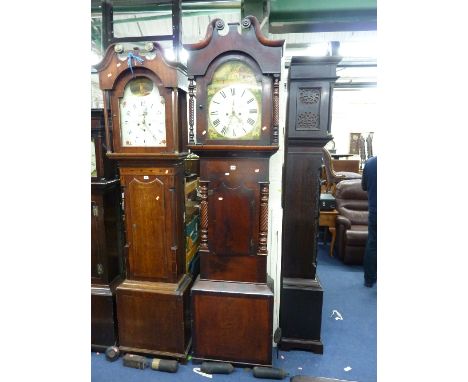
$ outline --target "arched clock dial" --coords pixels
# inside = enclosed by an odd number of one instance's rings
[[[212,98],[209,105],[209,123],[221,136],[234,139],[239,139],[250,133],[257,124],[261,111],[257,98],[247,86],[240,84],[234,84],[225,87],[216,92]]]
[[[120,101],[121,142],[123,147],[135,146],[144,147],[166,147],[165,106],[164,98],[159,94],[158,87],[148,78],[141,77],[132,80],[126,85],[123,96]]]

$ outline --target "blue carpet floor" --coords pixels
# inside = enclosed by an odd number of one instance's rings
[[[377,287],[367,288],[363,286],[363,272],[361,266],[346,266],[336,259],[328,257],[328,246],[319,245],[318,262],[318,273],[324,292],[322,323],[322,341],[324,345],[324,355],[319,355],[302,351],[280,351],[278,359],[274,349],[274,366],[285,369],[291,376],[302,375],[324,377],[363,382],[377,382],[376,311]],[[123,367],[121,359],[111,363],[106,360],[103,354],[91,353],[92,382],[139,382],[152,381],[175,382],[201,382],[211,380],[206,377],[194,373],[193,368],[198,366],[189,362],[185,365],[180,365],[178,372],[174,374],[154,371],[149,368],[141,370]],[[252,376],[251,370],[236,368],[231,375],[213,375],[212,381],[226,382],[259,380]],[[341,315],[342,320],[337,320],[335,310]]]

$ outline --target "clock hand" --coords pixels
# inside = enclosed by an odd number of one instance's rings
[[[149,131],[155,140],[158,141],[158,138],[157,137],[151,129],[149,129]]]
[[[227,122],[227,127],[231,127],[232,121],[234,114],[231,114],[229,117],[228,124]]]
[[[243,123],[243,120],[236,114],[234,114],[234,115],[239,122],[242,123]]]

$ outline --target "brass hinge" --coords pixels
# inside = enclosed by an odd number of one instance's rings
[[[97,205],[94,205],[92,206],[93,216],[96,216],[97,217],[99,213],[99,211],[98,213],[99,209]]]
[[[104,273],[104,269],[102,264],[98,263],[97,266],[97,271],[98,275],[102,275]]]

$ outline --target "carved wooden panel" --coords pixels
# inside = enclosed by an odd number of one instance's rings
[[[320,109],[320,104],[321,88],[312,87],[314,88],[299,88],[299,94],[296,100],[297,115],[297,119],[295,129],[298,130],[320,130],[320,121],[319,117]]]
[[[320,100],[320,89],[316,88],[301,88],[299,92],[299,99],[301,103],[306,104],[317,104]]]
[[[311,112],[301,112],[298,116],[296,128],[296,130],[318,130],[319,128],[319,114]]]
[[[128,183],[126,195],[127,237],[129,248],[129,273],[132,277],[144,279],[153,278],[166,279],[168,276],[168,260],[166,254],[166,242],[167,236],[165,224],[167,196],[164,183],[159,178],[151,177],[150,180],[144,181],[134,178]]]
[[[330,121],[330,112],[329,114],[331,88],[329,83],[325,81],[303,81],[302,84],[292,80],[289,84],[289,97],[287,113],[287,122],[286,139],[306,139],[323,138],[329,135]]]

